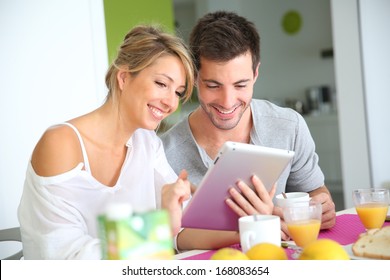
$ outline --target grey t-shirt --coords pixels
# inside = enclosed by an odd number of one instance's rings
[[[259,100],[253,99],[251,103],[252,116],[254,125],[251,131],[250,140],[252,144],[295,151],[295,154],[292,162],[284,171],[278,181],[276,194],[283,192],[303,191],[308,192],[324,185],[324,176],[318,164],[318,156],[315,152],[315,144],[305,121],[302,116],[292,109],[280,107],[265,100]],[[160,136],[163,142],[166,155],[169,162],[177,174],[183,169],[187,170],[189,175],[189,179],[193,184],[198,185],[205,174],[209,166],[213,164],[213,160],[207,154],[204,149],[197,145],[190,129],[187,117],[182,120],[166,132]]]

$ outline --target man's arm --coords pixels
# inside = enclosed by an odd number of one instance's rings
[[[322,218],[321,229],[327,229],[331,228],[335,225],[336,221],[336,216],[335,205],[332,199],[331,195],[329,191],[325,185],[322,186],[310,192],[309,193],[309,194],[313,201],[321,202],[322,206]]]

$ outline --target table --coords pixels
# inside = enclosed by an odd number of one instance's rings
[[[353,243],[357,238],[359,234],[365,231],[364,226],[360,222],[356,212],[355,208],[350,208],[343,210],[336,212],[336,225],[332,229],[321,231],[319,238],[326,238],[333,239],[337,241],[342,245],[347,245]],[[192,260],[199,259],[208,259],[214,250],[192,250],[184,252],[175,255],[175,259],[181,260],[186,259]],[[390,225],[389,221],[386,225]],[[294,244],[292,240],[287,243],[291,242]]]

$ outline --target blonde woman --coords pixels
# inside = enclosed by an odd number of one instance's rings
[[[98,238],[96,217],[110,202],[121,201],[130,203],[135,211],[143,211],[161,208],[166,208],[171,216],[173,234],[176,234],[180,228],[182,202],[190,197],[190,186],[185,170],[177,176],[168,163],[166,159],[162,143],[154,131],[162,120],[176,110],[180,99],[186,100],[190,97],[194,80],[194,68],[191,56],[182,40],[153,26],[137,26],[128,33],[119,49],[117,57],[110,67],[106,75],[106,82],[108,93],[105,103],[95,110],[61,124],[55,125],[47,129],[35,147],[28,165],[23,193],[18,211],[18,216],[21,227],[24,255],[25,259],[99,259],[101,255],[100,242]]]

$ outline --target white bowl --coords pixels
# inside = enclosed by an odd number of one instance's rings
[[[284,198],[282,194],[280,194],[276,195],[275,199],[276,201],[276,205],[280,207],[284,207],[292,204],[295,202],[301,202],[310,201],[310,198],[308,193],[304,192],[288,192],[290,193],[286,193],[287,198]]]

